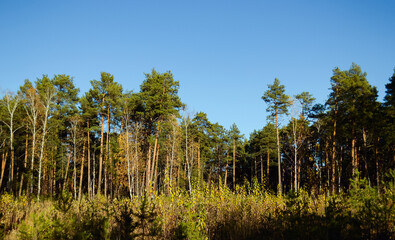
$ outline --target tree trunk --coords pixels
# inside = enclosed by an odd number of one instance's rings
[[[367,136],[365,128],[363,128],[363,153],[364,165],[366,173],[367,178],[369,183],[369,186],[371,186],[371,182],[370,177],[368,166],[367,151]]]
[[[254,178],[257,178],[258,180],[257,166],[257,157],[254,157]]]
[[[11,178],[10,185],[11,193],[14,193],[14,176],[13,178],[14,172],[14,153],[13,142],[14,138],[13,125],[13,121],[11,117],[11,122],[10,133],[11,131],[10,137],[10,141],[11,159]]]
[[[44,121],[42,138],[40,155],[39,164],[39,171],[38,188],[38,199],[39,201],[41,190],[41,176],[42,162],[44,150],[45,140],[46,135],[47,131],[47,125],[49,110],[49,103],[48,101],[46,108],[45,113],[45,117]],[[51,100],[47,100],[49,101]]]
[[[281,166],[281,154],[280,149],[279,134],[279,130],[278,119],[277,108],[275,112],[276,124],[276,132],[277,144],[278,160],[277,158],[278,166],[278,193],[281,197],[282,193],[282,189]]]
[[[375,157],[376,173],[376,182],[378,193],[380,193],[380,182],[379,173],[380,169],[379,171],[378,152],[378,145],[380,141],[379,137],[375,146]]]
[[[8,152],[3,152],[2,157],[2,166],[1,170],[0,185],[0,189],[3,181],[3,179],[5,170],[8,154]]]
[[[235,164],[236,152],[236,148],[235,139],[233,139],[233,189],[236,189],[236,173]]]
[[[158,190],[157,189],[158,179],[157,175],[158,169],[158,163],[159,153],[160,147],[158,143],[157,150],[155,161],[155,168],[153,182],[154,180],[154,191]]]
[[[297,184],[298,184],[297,187],[298,191],[299,191],[301,183],[301,173],[300,175],[301,167],[301,158],[298,159],[298,164],[297,169],[298,167],[297,176],[298,176],[297,179],[298,179]]]
[[[201,177],[201,173],[200,158],[200,146],[201,148],[200,137],[198,140],[198,150],[197,154],[198,168],[198,185],[200,189]]]
[[[28,151],[28,131],[26,131],[26,139],[25,148],[24,165],[24,171],[27,167]],[[22,172],[21,177],[19,189],[19,197],[21,196],[22,192],[24,176],[24,172],[23,174]]]
[[[90,154],[90,133],[89,124],[89,120],[87,120],[87,130],[88,128],[87,135],[87,150],[88,154],[87,158],[88,164],[88,170],[87,168],[88,174],[88,197],[91,198],[92,191],[91,184],[91,168],[90,163],[91,165]]]
[[[158,123],[157,130],[157,131],[155,135],[154,149],[150,172],[151,174],[150,179],[152,184],[152,180],[154,183],[154,189],[155,187],[156,178],[155,173],[156,160],[158,152],[157,150],[158,146],[159,130],[159,125]]]
[[[356,151],[356,139],[353,137],[351,145],[351,150],[352,166],[352,175],[354,176],[356,173],[357,168]]]
[[[36,127],[35,120],[33,126],[32,143],[32,148],[31,167],[31,171],[30,188],[30,192],[32,195],[33,191],[33,184],[34,168],[34,162],[35,152],[36,136]]]
[[[128,119],[127,119],[125,124],[126,128],[126,155],[127,165],[128,177],[128,181],[129,193],[131,199],[132,197],[131,181],[130,168],[130,161],[129,144],[129,126]]]
[[[100,194],[101,192],[102,171],[103,167],[103,151],[104,127],[104,98],[103,96],[102,102],[103,106],[102,107],[101,131],[100,149],[99,166],[99,172],[98,181],[97,194]]]
[[[146,168],[145,175],[146,173],[146,192],[149,193],[150,193],[151,183],[150,175],[151,173],[151,147],[152,149],[151,143],[149,143],[148,152]]]
[[[261,153],[260,155],[260,160],[261,174],[261,184],[265,183],[264,182],[264,177],[263,170],[264,172],[263,167],[263,158]]]
[[[296,132],[297,126],[296,119],[294,118],[293,122],[293,126],[294,144],[294,189],[297,194],[298,190],[298,167],[297,150],[298,146],[296,136]]]
[[[173,130],[172,147],[171,153],[170,168],[170,184],[172,188],[173,186],[172,184],[173,180],[173,173],[174,157],[175,141],[176,134],[176,130],[173,124]]]
[[[267,186],[271,186],[269,185],[269,181],[270,165],[270,158],[269,147],[267,150],[267,177],[266,175],[267,181]]]
[[[226,188],[227,184],[227,179],[228,177],[227,178],[228,173],[227,175],[228,171],[228,164],[229,160],[228,162],[229,155],[229,151],[227,151],[226,162],[225,174],[224,185]]]
[[[73,183],[74,199],[77,199],[77,192],[76,177],[76,162],[77,158],[76,147],[76,134],[77,130],[76,129],[77,127],[78,126],[74,125],[73,134]]]
[[[110,113],[110,107],[108,107],[107,112],[107,125],[106,144],[106,150],[105,165],[104,163],[105,169],[105,189],[104,194],[106,197],[108,192],[107,190],[109,186],[110,190],[110,197],[112,194],[112,160],[110,157],[110,120],[111,122]]]
[[[80,177],[79,188],[79,192],[78,201],[80,202],[82,194],[82,189],[83,175],[84,167],[85,151],[86,143],[84,140],[82,154],[81,164]]]
[[[62,191],[65,191],[65,187],[67,184],[67,179],[69,166],[70,162],[71,154],[69,151],[68,159],[67,163],[66,168],[64,179],[63,187]]]
[[[333,133],[332,138],[333,136],[332,143],[332,159],[331,163],[332,173],[331,183],[332,188],[331,189],[331,193],[334,194],[335,192],[335,173],[336,165],[335,167],[336,155],[336,139],[337,121],[337,111],[338,113],[337,106],[337,100],[338,90],[336,87],[335,104],[335,113],[333,127]],[[329,174],[328,177],[329,179]]]

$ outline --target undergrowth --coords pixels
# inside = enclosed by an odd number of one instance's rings
[[[110,200],[100,195],[91,200],[84,198],[80,201],[73,200],[72,194],[64,192],[55,199],[37,202],[25,197],[16,200],[8,194],[1,194],[0,199],[0,239],[395,239],[395,198],[393,180],[388,181],[380,192],[376,189],[370,187],[367,181],[356,176],[352,181],[350,190],[345,194],[328,197],[324,195],[313,196],[302,190],[297,194],[291,192],[284,196],[276,196],[268,192],[256,182],[251,185],[239,186],[233,191],[223,186],[207,186],[197,187],[191,192],[178,189],[171,191],[167,194],[146,194],[140,197],[117,199]],[[395,171],[387,177],[395,179]]]

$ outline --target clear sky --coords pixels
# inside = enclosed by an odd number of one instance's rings
[[[43,75],[66,74],[73,76],[75,84],[83,93],[90,88],[90,80],[99,78],[102,71],[111,73],[124,89],[138,91],[145,74],[154,68],[161,72],[171,70],[176,80],[180,81],[179,94],[183,102],[187,104],[191,114],[201,111],[206,112],[210,121],[219,123],[228,129],[234,122],[247,137],[253,130],[262,128],[266,123],[266,106],[261,97],[276,76],[285,85],[287,94],[294,95],[304,91],[312,93],[319,103],[324,103],[329,93],[330,79],[334,67],[348,69],[354,61],[367,73],[368,81],[378,88],[381,101],[385,93],[385,86],[395,67],[395,0],[366,0],[280,1],[180,0],[92,1],[86,0],[72,1],[0,0],[0,93],[18,90],[26,78],[32,81]]]

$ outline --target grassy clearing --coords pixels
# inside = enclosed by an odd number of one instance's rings
[[[72,195],[66,192],[56,199],[48,199],[37,202],[25,197],[14,200],[11,195],[3,194],[0,199],[1,221],[1,239],[8,239],[395,239],[395,199],[393,182],[389,181],[380,193],[374,188],[369,188],[367,180],[352,180],[352,187],[347,194],[328,197],[323,195],[311,196],[303,190],[297,195],[290,193],[282,198],[266,192],[260,185],[238,187],[235,191],[216,186],[197,188],[190,193],[179,189],[166,194],[147,194],[141,197],[110,200],[98,195],[94,200],[83,198],[80,202],[73,200]]]

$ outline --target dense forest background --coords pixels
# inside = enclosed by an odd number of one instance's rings
[[[325,103],[317,103],[310,93],[304,92],[291,97],[286,94],[285,86],[277,79],[264,90],[261,97],[269,114],[266,125],[250,134],[248,139],[241,134],[236,124],[227,129],[218,123],[212,123],[204,112],[190,113],[178,95],[179,82],[174,80],[171,71],[161,73],[154,70],[146,75],[139,92],[125,91],[110,73],[102,72],[100,80],[92,80],[90,90],[81,94],[74,84],[73,78],[67,75],[43,76],[33,83],[27,79],[18,91],[5,93],[0,102],[0,156],[1,160],[0,195],[0,239],[264,239],[394,239],[395,199],[395,123],[394,74],[390,76],[384,102],[378,102],[376,87],[370,85],[359,65],[353,64],[349,70],[333,69],[330,93]]]
[[[0,143],[1,169],[0,190],[16,196],[27,195],[53,197],[65,190],[72,192],[75,200],[85,195],[91,198],[100,193],[110,198],[140,196],[145,192],[168,193],[177,188],[189,190],[207,185],[222,185],[231,188],[256,181],[269,191],[281,193],[303,189],[316,194],[325,193],[332,194],[347,191],[350,185],[350,179],[358,173],[361,178],[366,178],[370,186],[375,186],[379,189],[389,170],[395,168],[395,121],[394,75],[390,76],[384,102],[378,102],[376,87],[370,85],[360,66],[353,63],[349,70],[333,69],[331,80],[331,91],[326,103],[315,103],[313,96],[306,91],[294,96],[287,96],[284,87],[277,78],[263,91],[262,99],[266,104],[270,117],[264,127],[251,133],[248,139],[240,133],[235,123],[228,129],[218,123],[212,123],[204,112],[189,113],[178,96],[179,82],[174,80],[171,72],[160,73],[154,70],[146,75],[139,92],[125,91],[110,73],[102,72],[100,80],[92,80],[90,90],[81,94],[70,76],[62,74],[51,77],[44,75],[33,82],[28,80],[13,93],[8,92],[3,95],[0,106]]]

